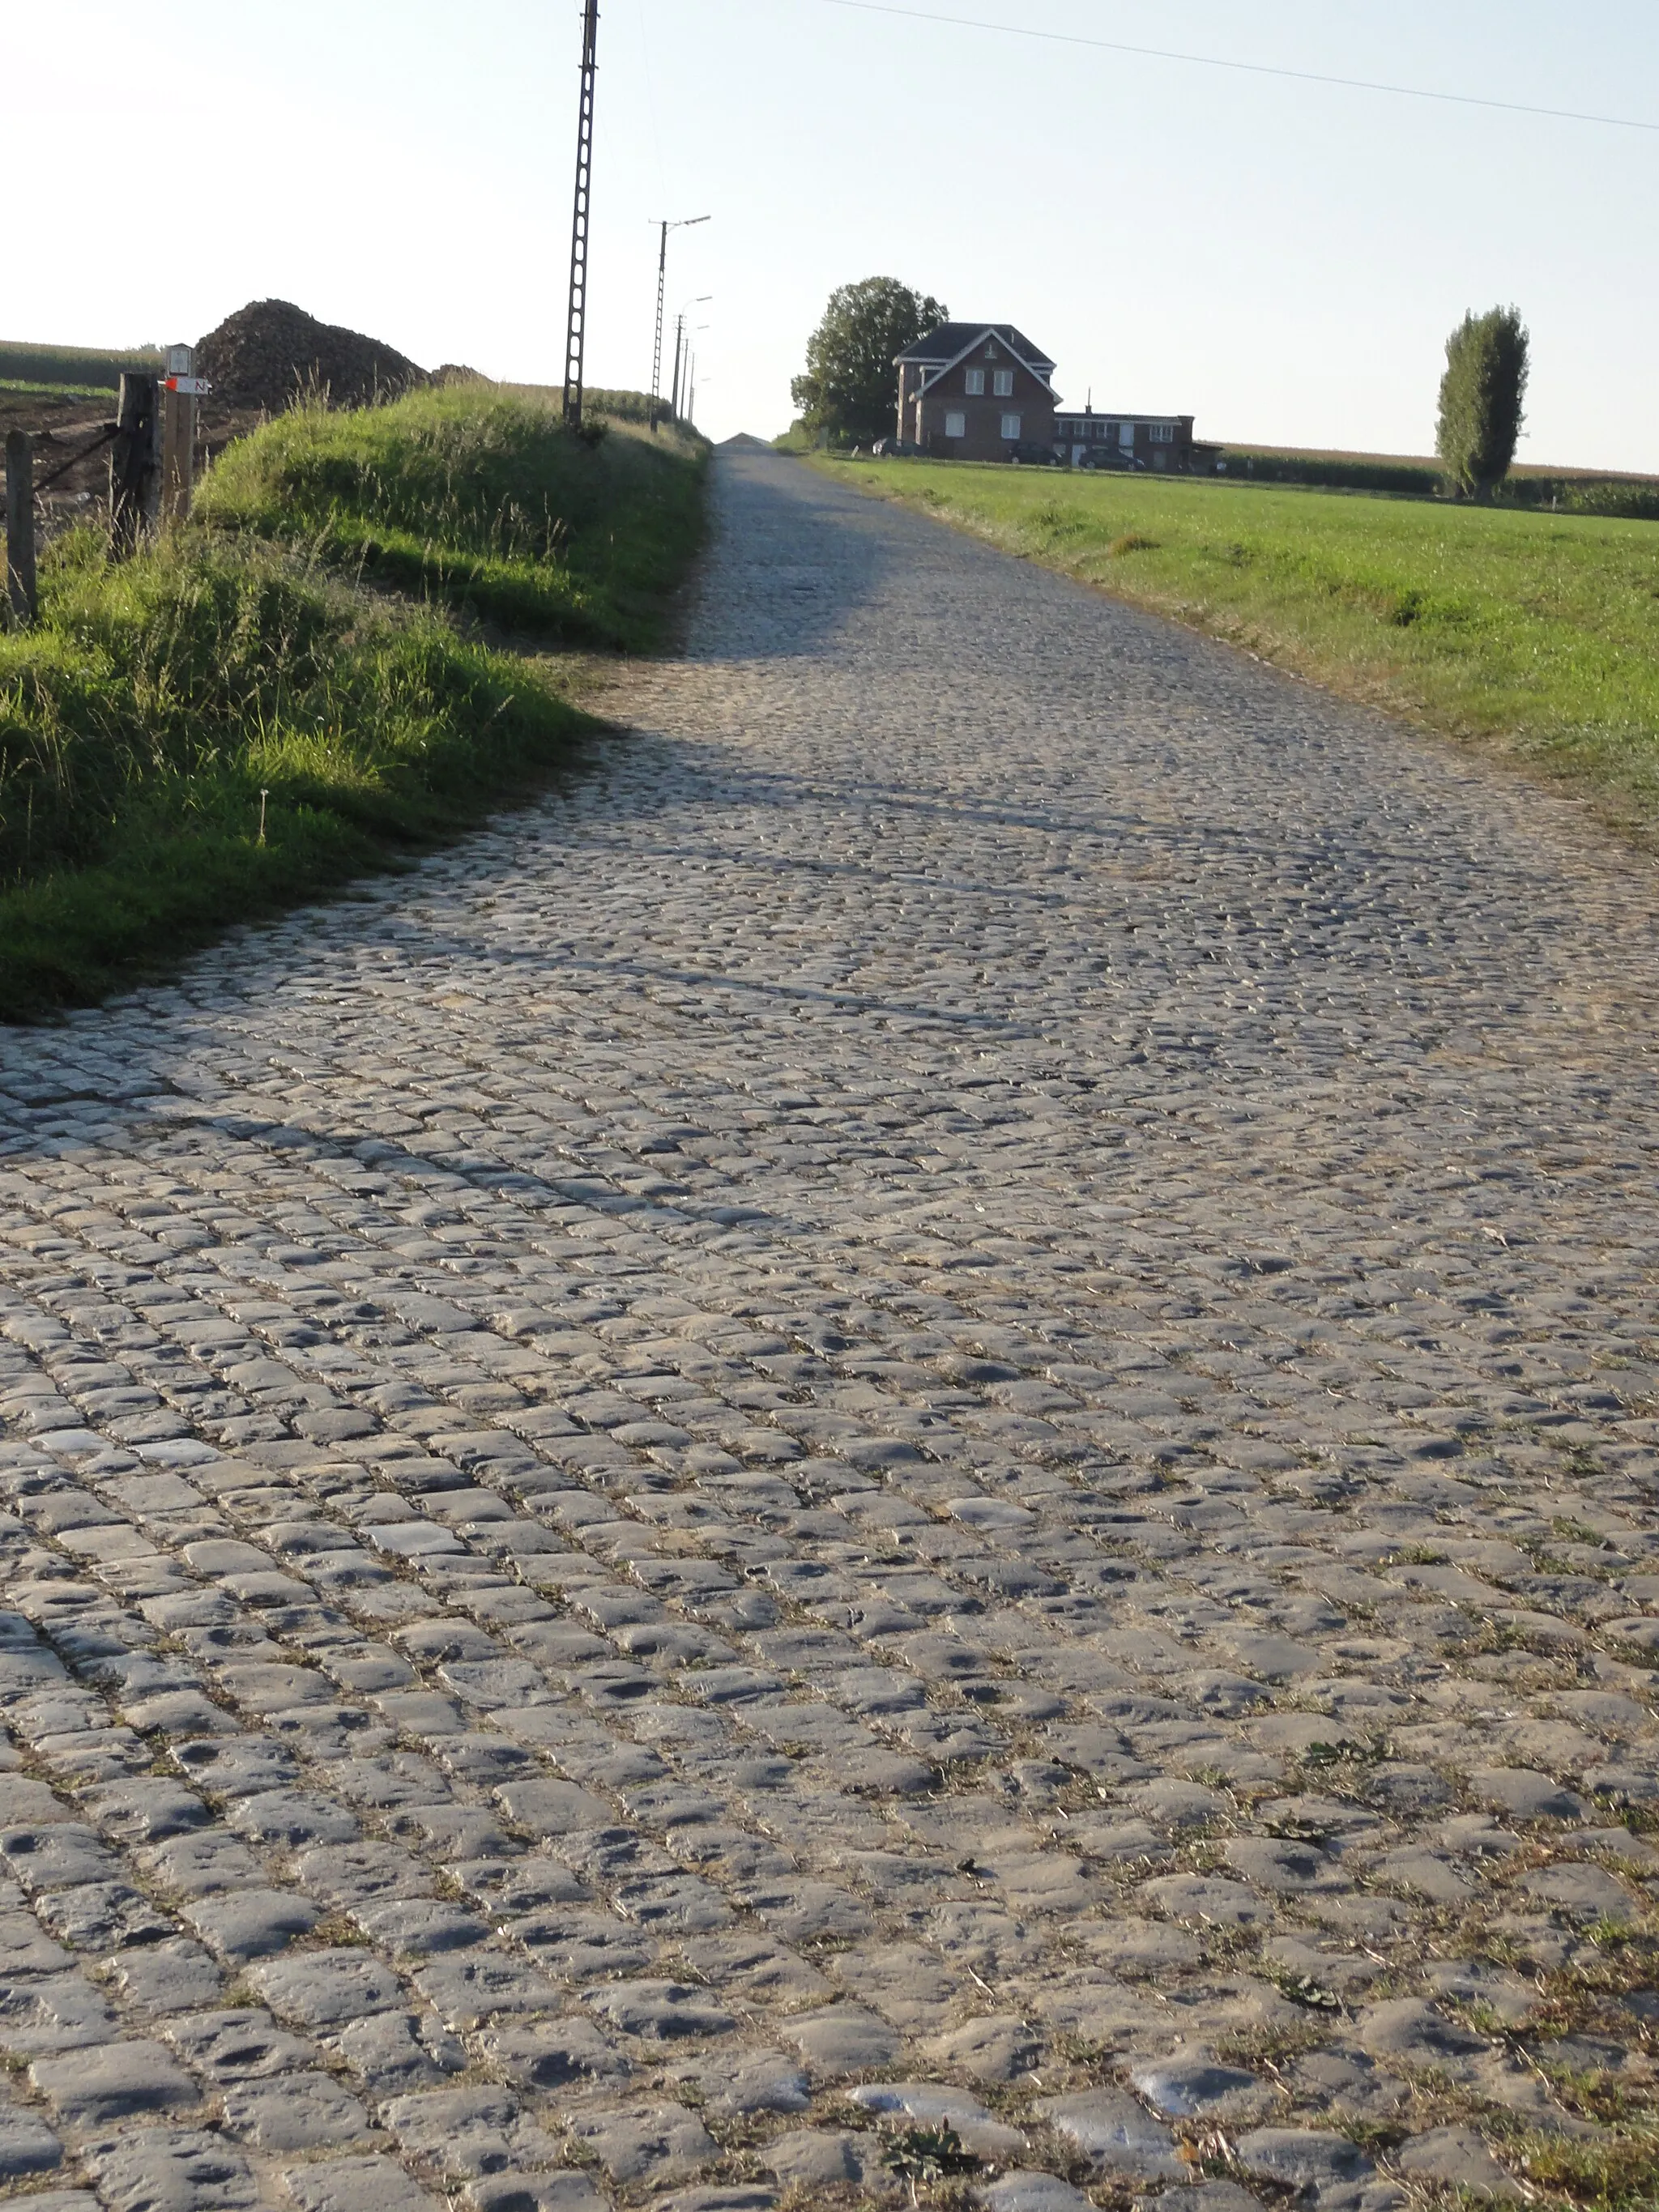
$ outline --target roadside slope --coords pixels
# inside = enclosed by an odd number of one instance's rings
[[[101,531],[75,530],[47,549],[40,623],[0,641],[0,1019],[93,1002],[242,921],[310,898],[464,828],[533,785],[598,724],[579,705],[587,672],[571,649],[647,651],[701,535],[703,448],[684,437],[573,439],[543,397],[459,386],[361,412],[297,409],[231,448],[208,479],[194,522],[114,568]]]

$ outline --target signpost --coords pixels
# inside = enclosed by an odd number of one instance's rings
[[[210,383],[194,375],[193,349],[185,344],[168,348],[167,375],[161,380],[162,415],[162,471],[161,516],[164,522],[180,522],[188,518],[191,501],[198,426],[198,400],[212,391]]]

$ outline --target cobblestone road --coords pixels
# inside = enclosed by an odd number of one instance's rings
[[[1177,2190],[1184,2212],[1248,2212],[1251,2198],[1375,2212],[1439,2183],[1513,2194],[1527,2141],[1573,2144],[1648,2099],[1658,1785],[1652,1069],[1659,952],[1650,872],[1583,841],[1567,809],[1182,634],[757,453],[720,464],[720,523],[685,658],[629,679],[636,726],[547,802],[389,888],[229,945],[171,988],[0,1045],[2,1616],[0,2170],[37,2211],[299,2212],[576,2212],[651,2195],[706,2212],[908,2187],[1034,2212]]]

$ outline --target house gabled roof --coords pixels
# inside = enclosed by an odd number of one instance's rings
[[[949,322],[940,325],[896,356],[895,362],[918,362],[928,367],[946,366],[960,358],[986,336],[997,337],[1030,369],[1052,371],[1056,366],[1013,325]]]

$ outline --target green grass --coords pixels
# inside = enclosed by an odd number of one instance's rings
[[[108,397],[108,387],[91,385],[52,382],[0,377],[0,393],[56,400],[74,399],[102,400]]]
[[[597,445],[554,431],[551,398],[480,383],[419,390],[386,407],[343,414],[318,404],[299,407],[225,452],[197,502],[199,520],[216,529],[307,544],[331,562],[518,630],[597,647],[641,650],[655,641],[665,601],[698,541],[702,511],[695,442],[670,428],[653,439],[623,423]]]
[[[546,775],[594,725],[574,702],[581,666],[544,653],[501,649],[470,622],[479,559],[464,538],[488,537],[489,501],[548,500],[545,552],[510,535],[487,577],[521,626],[566,636],[575,592],[592,637],[647,645],[696,541],[702,458],[689,442],[573,440],[541,403],[460,392],[359,414],[287,416],[257,431],[224,471],[244,504],[221,505],[216,471],[204,519],[114,568],[103,535],[84,528],[57,540],[43,562],[41,619],[30,631],[0,636],[0,1018],[17,1019],[95,1000],[246,919],[276,911],[450,835]],[[377,485],[398,513],[430,482],[434,450],[457,464],[457,482],[411,574],[421,597],[363,586],[349,534],[296,515],[280,530],[270,514],[296,455],[357,468],[358,516],[372,521]]]
[[[1122,598],[1235,642],[1279,665],[1463,739],[1481,741],[1534,771],[1570,781],[1627,830],[1648,831],[1659,823],[1659,534],[1645,523],[1226,484],[923,462],[819,461],[854,486],[893,497]]]
[[[123,369],[157,370],[165,358],[158,348],[137,348],[120,349],[81,349],[55,345],[0,341],[0,382],[109,391],[117,389]]]

